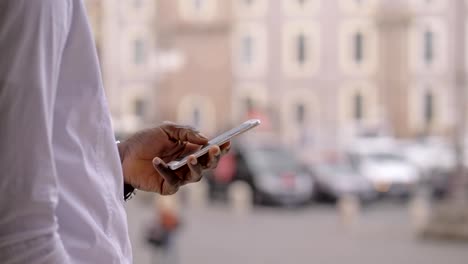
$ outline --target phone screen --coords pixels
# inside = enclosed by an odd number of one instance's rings
[[[227,142],[234,137],[243,133],[257,126],[261,123],[259,119],[253,119],[247,121],[243,123],[237,127],[230,130],[210,140],[207,145],[204,146],[199,150],[194,153],[177,160],[169,162],[168,165],[170,169],[175,170],[187,164],[188,156],[193,155],[197,158],[207,153],[211,146],[216,145],[221,145]]]

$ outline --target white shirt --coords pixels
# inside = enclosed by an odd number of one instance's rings
[[[128,235],[126,216],[123,205],[123,176],[105,99],[95,47],[82,0],[0,0],[0,188],[0,263],[61,263],[131,263],[131,250]]]

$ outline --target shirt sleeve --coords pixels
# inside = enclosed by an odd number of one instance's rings
[[[5,263],[70,263],[58,232],[58,226],[55,212],[58,201],[57,180],[52,143],[52,130],[54,111],[54,103],[60,69],[61,54],[66,42],[70,18],[70,1],[40,0],[1,0],[0,5],[0,170],[1,175],[0,186],[0,262]]]

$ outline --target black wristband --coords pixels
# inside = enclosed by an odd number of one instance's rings
[[[135,194],[136,193],[136,189],[132,186],[129,184],[124,184],[124,200],[127,201],[131,199]]]

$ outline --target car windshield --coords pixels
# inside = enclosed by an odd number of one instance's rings
[[[247,152],[247,157],[249,161],[253,166],[257,170],[261,172],[268,172],[279,173],[287,171],[292,171],[296,170],[299,166],[295,159],[286,151],[282,149],[265,148],[263,149],[252,149]]]
[[[371,153],[373,154],[368,154],[367,157],[372,160],[378,162],[392,162],[390,161],[397,162],[403,162],[405,161],[402,157],[395,154],[389,153]]]
[[[319,170],[327,174],[329,174],[340,177],[347,177],[351,176],[355,174],[355,170],[352,168],[350,164],[343,163],[341,164],[330,164],[324,165],[319,168]]]

